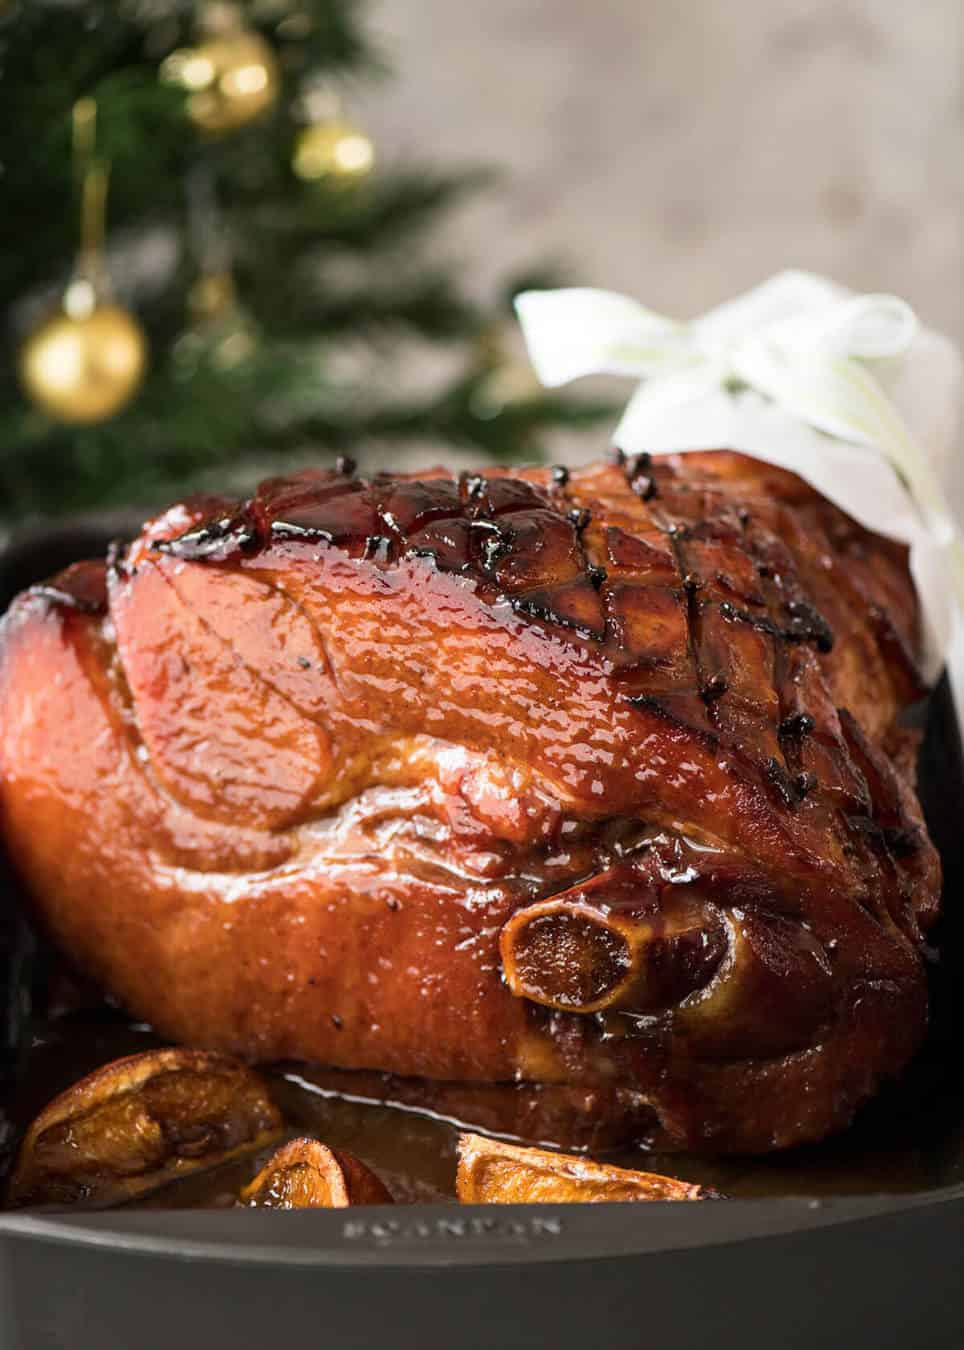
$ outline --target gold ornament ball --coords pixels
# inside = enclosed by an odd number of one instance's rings
[[[230,272],[220,271],[203,274],[196,279],[188,294],[188,308],[191,318],[197,323],[207,323],[221,318],[235,306],[237,301],[236,290],[233,278]]]
[[[359,181],[367,176],[374,167],[375,157],[374,145],[368,136],[352,123],[342,119],[333,119],[308,125],[300,134],[295,145],[292,166],[297,176],[308,181],[330,178],[348,182]]]
[[[53,417],[68,423],[96,423],[110,418],[128,403],[140,384],[146,368],[147,344],[142,329],[127,311],[112,304],[102,304],[83,317],[72,317],[62,311],[46,321],[28,338],[20,354],[20,376],[25,389],[32,400]]]
[[[220,134],[235,130],[253,121],[269,109],[277,97],[279,78],[275,56],[267,42],[256,33],[241,31],[215,38],[196,47],[178,50],[169,56],[162,67],[163,78],[189,91],[187,110],[193,121],[207,133]]]

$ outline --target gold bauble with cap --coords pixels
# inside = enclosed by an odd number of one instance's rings
[[[279,73],[273,49],[258,33],[245,27],[237,7],[230,5],[218,4],[209,6],[202,21],[207,37],[196,46],[177,50],[166,59],[161,68],[162,78],[188,91],[187,112],[195,124],[209,134],[220,135],[242,128],[264,114],[274,103],[278,95]]]
[[[306,181],[327,179],[347,183],[359,182],[371,174],[375,161],[375,149],[372,141],[363,130],[346,118],[340,116],[308,125],[299,135],[296,141],[291,165],[296,175]]]
[[[138,389],[147,367],[147,341],[137,320],[112,298],[103,252],[109,171],[106,162],[96,159],[96,103],[89,98],[78,101],[73,108],[73,148],[75,167],[82,184],[80,234],[80,246],[73,272],[58,309],[27,336],[18,355],[18,373],[27,396],[47,414],[66,423],[87,424],[104,421],[122,410]]]
[[[142,329],[129,312],[115,303],[99,301],[91,283],[77,280],[66,291],[61,309],[42,323],[25,341],[19,356],[20,377],[26,391],[33,402],[53,417],[68,423],[87,424],[101,422],[115,415],[129,402],[140,384],[147,365],[147,343]]]
[[[232,274],[227,270],[218,270],[200,274],[188,293],[188,310],[192,324],[175,345],[175,356],[184,368],[192,368],[203,358],[216,369],[225,372],[238,368],[248,362],[257,349],[258,341],[256,329],[239,301]]]
[[[315,82],[304,89],[296,107],[296,115],[305,125],[295,141],[292,157],[292,168],[295,175],[307,182],[326,180],[334,184],[350,185],[364,180],[373,170],[376,158],[374,145],[370,137],[342,111],[340,97],[328,84]]]

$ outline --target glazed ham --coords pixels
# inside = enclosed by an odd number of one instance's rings
[[[2,830],[45,931],[76,965],[166,1038],[264,1062],[295,1059],[454,1083],[514,1084],[561,1096],[648,1147],[756,1151],[811,1141],[845,1125],[882,1079],[900,1071],[920,1044],[927,1018],[921,939],[937,913],[940,869],[912,788],[914,743],[898,716],[922,692],[915,672],[917,610],[903,549],[862,529],[794,476],[732,452],[626,458],[584,468],[358,478],[351,463],[265,482],[251,500],[193,499],[175,507],[103,562],[82,563],[19,597],[5,620],[0,675]]]

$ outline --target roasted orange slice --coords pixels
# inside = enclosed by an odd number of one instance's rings
[[[7,1203],[12,1208],[40,1205],[102,1207],[120,1203],[186,1175],[270,1145],[282,1132],[282,1120],[262,1080],[241,1062],[213,1052],[177,1048],[152,1051],[118,1060],[101,1068],[55,1098],[32,1124],[24,1139],[8,1186]]]
[[[241,1193],[241,1202],[247,1206],[286,1209],[309,1208],[337,1208],[357,1205],[393,1203],[391,1195],[376,1175],[352,1154],[330,1148],[317,1140],[305,1137],[293,1140],[278,1150],[254,1179]]]
[[[597,1203],[611,1201],[697,1200],[719,1198],[716,1193],[700,1186],[664,1176],[597,1163],[580,1157],[513,1145],[472,1134],[462,1134],[459,1139],[456,1191],[460,1203]]]

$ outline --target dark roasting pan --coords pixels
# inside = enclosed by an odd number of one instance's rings
[[[938,938],[943,957],[934,966],[933,1026],[929,1044],[906,1082],[871,1109],[881,1119],[901,1118],[912,1141],[914,1186],[888,1189],[877,1161],[871,1194],[859,1188],[694,1205],[461,1207],[437,1204],[337,1212],[123,1210],[73,1215],[0,1214],[0,1347],[4,1350],[146,1350],[322,1346],[428,1350],[432,1347],[651,1346],[664,1350],[737,1350],[858,1347],[940,1350],[964,1347],[964,937],[958,896],[964,875],[964,761],[950,697],[943,684],[930,700],[922,764],[922,797],[946,872],[946,914]],[[2,1108],[31,1071],[29,990],[36,943],[19,915],[16,885],[5,869],[0,877],[0,1148],[11,1131]],[[137,524],[115,516],[18,536],[0,554],[0,608],[20,589],[78,558],[102,552],[108,539]]]

